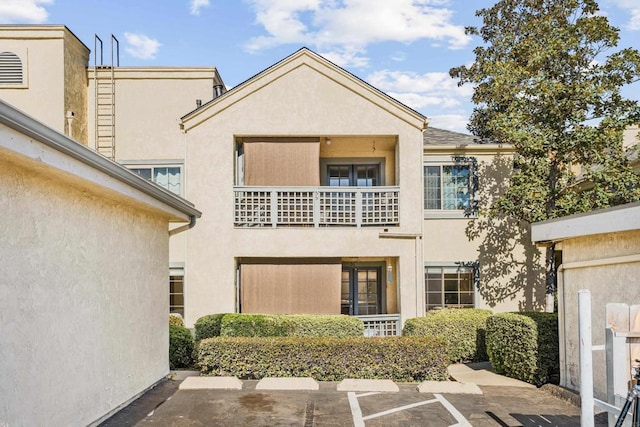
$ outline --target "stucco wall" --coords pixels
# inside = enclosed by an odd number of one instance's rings
[[[29,169],[15,157],[0,152],[0,204],[2,211],[0,222],[0,332],[0,424],[12,426],[57,425],[87,425],[159,380],[168,372],[167,289],[168,240],[166,219],[149,214],[122,203],[110,203],[108,195],[95,193],[89,188],[80,188],[66,180],[67,175],[50,172],[47,168]]]
[[[543,308],[544,300],[544,257],[531,241],[528,225],[504,218],[488,217],[488,210],[493,200],[505,191],[508,185],[512,164],[512,158],[509,149],[470,146],[448,151],[432,147],[425,154],[426,161],[432,158],[473,157],[477,160],[478,174],[478,191],[473,198],[479,202],[479,215],[475,218],[464,218],[462,214],[455,218],[447,217],[446,213],[439,217],[431,211],[424,218],[424,260],[431,265],[458,263],[478,262],[480,275],[475,294],[475,305],[479,308],[487,308],[497,312],[529,310],[539,310]]]
[[[215,71],[212,67],[207,69],[171,68],[144,68],[122,67],[114,69],[115,87],[116,159],[121,162],[146,159],[157,160],[167,159],[184,161],[185,155],[184,139],[179,126],[179,118],[196,108],[196,99],[200,99],[204,103],[212,99]],[[88,110],[91,117],[95,114],[94,106],[95,100],[93,69],[89,70]],[[95,125],[92,118],[89,133],[90,147],[95,145]]]
[[[396,106],[379,107],[358,93],[363,90],[332,69],[309,60],[286,64],[286,69],[269,70],[279,76],[266,76],[267,84],[257,81],[221,102],[216,114],[187,132],[187,164],[189,169],[186,197],[200,207],[204,214],[198,225],[197,233],[188,234],[186,314],[187,323],[192,323],[200,316],[211,313],[235,311],[236,293],[235,259],[239,257],[350,257],[397,258],[399,288],[397,292],[398,306],[404,318],[416,316],[420,311],[423,289],[419,263],[422,246],[411,239],[380,239],[382,227],[342,228],[235,229],[233,225],[234,146],[236,136],[341,136],[393,136],[396,140],[394,181],[400,185],[400,227],[390,227],[391,232],[420,234],[422,229],[420,194],[422,190],[421,151],[422,130],[400,117]]]
[[[561,329],[564,333],[564,344],[561,350],[561,378],[563,385],[575,390],[579,389],[579,359],[578,308],[577,303],[579,290],[584,289],[591,291],[593,345],[603,345],[605,341],[605,305],[610,302],[617,303],[640,304],[640,260],[625,258],[628,262],[615,262],[616,258],[640,255],[640,230],[596,235],[570,239],[562,242],[563,263],[559,272],[559,313],[562,320]],[[606,400],[606,386],[604,352],[596,350],[593,354],[594,372],[594,387],[596,397]]]
[[[88,119],[87,114],[87,68],[89,57],[89,53],[83,45],[69,33],[65,34],[64,55],[64,83],[65,87],[64,96],[64,115],[69,111],[73,112],[75,116],[71,124],[71,134],[67,131],[64,133],[87,146]],[[68,123],[65,124],[68,130]]]
[[[65,87],[64,54],[64,42],[66,30],[61,26],[50,26],[30,28],[17,26],[0,30],[0,51],[8,51],[16,53],[22,60],[27,84],[21,88],[0,88],[0,98],[13,105],[61,133],[65,133],[65,106],[64,91]]]

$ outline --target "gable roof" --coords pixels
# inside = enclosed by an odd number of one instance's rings
[[[428,127],[423,134],[423,146],[436,145],[469,145],[482,143],[482,141],[475,136],[432,127]]]
[[[356,92],[363,97],[401,119],[421,129],[426,127],[426,117],[420,113],[397,100],[318,54],[304,47],[285,58],[196,109],[181,117],[180,124],[182,130],[186,132],[254,92],[283,76],[304,63],[324,75],[332,74],[332,79]]]

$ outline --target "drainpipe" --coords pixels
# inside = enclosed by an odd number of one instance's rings
[[[194,227],[196,223],[196,217],[195,215],[191,215],[189,224],[186,224],[177,228],[170,230],[169,231],[169,235],[172,236],[188,230]]]

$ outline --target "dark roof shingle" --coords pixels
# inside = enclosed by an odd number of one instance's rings
[[[472,135],[436,128],[428,127],[423,133],[423,146],[434,145],[462,145],[481,144],[483,141]]]

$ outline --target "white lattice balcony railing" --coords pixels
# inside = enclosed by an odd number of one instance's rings
[[[363,321],[364,325],[364,334],[366,337],[383,336],[397,336],[401,335],[400,320],[400,314],[387,314],[385,315],[371,315],[355,316]]]
[[[238,187],[234,187],[234,223],[236,227],[274,227],[293,226],[314,227],[337,226],[390,226],[399,225],[399,187]]]

